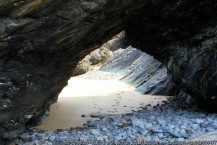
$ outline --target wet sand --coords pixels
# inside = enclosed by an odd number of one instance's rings
[[[80,117],[83,115],[89,115],[95,113],[117,114],[128,113],[132,112],[133,110],[137,110],[142,109],[139,107],[144,107],[148,104],[155,105],[169,98],[165,96],[156,96],[142,95],[135,91],[133,87],[116,79],[111,80],[93,79],[87,79],[76,77],[69,79],[68,85],[63,90],[59,96],[58,102],[52,105],[50,109],[50,114],[44,121],[41,126],[36,127],[37,129],[46,130],[67,129],[76,127],[84,124],[89,120],[94,120],[93,118],[87,117]]]

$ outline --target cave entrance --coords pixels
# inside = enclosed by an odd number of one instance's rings
[[[155,85],[159,83],[159,78],[162,79],[166,73],[164,69],[161,67],[160,63],[150,56],[130,46],[125,49],[121,49],[125,47],[123,41],[124,33],[122,32],[101,47],[93,52],[78,63],[77,67],[73,73],[77,76],[71,78],[68,82],[68,86],[65,87],[58,97],[58,102],[52,105],[50,111],[49,115],[37,129],[47,130],[66,129],[81,126],[91,120],[93,120],[107,116],[114,116],[139,110],[147,106],[154,106],[169,98],[165,96],[157,96],[143,95],[147,90],[151,91]],[[153,82],[151,79],[151,75],[156,77]]]

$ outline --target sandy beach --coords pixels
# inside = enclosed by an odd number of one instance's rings
[[[175,97],[157,96],[153,96],[143,95],[135,91],[135,88],[123,82],[119,81],[122,75],[100,71],[92,71],[85,74],[70,79],[67,86],[64,88],[59,97],[58,102],[52,105],[50,110],[50,114],[43,122],[40,126],[31,128],[17,138],[13,143],[19,145],[29,145],[42,144],[46,145],[65,144],[69,142],[76,144],[94,141],[114,142],[115,143],[119,141],[140,142],[146,141],[163,142],[166,144],[169,142],[179,142],[197,140],[202,140],[200,136],[211,132],[213,137],[210,140],[216,139],[214,131],[217,129],[217,114],[208,114],[200,111],[187,105],[180,108],[175,107],[180,100]]]
[[[82,125],[88,121],[95,119],[88,117],[82,117],[82,115],[87,116],[94,113],[117,114],[129,113],[133,111],[138,110],[145,106],[149,104],[154,105],[158,104],[163,101],[161,100],[165,100],[169,97],[161,96],[155,96],[143,95],[135,91],[135,88],[125,83],[118,80],[120,76],[116,75],[107,75],[102,73],[93,77],[87,73],[83,76],[73,77],[68,81],[68,86],[64,88],[60,95],[59,94],[58,102],[52,105],[50,109],[50,113],[48,117],[44,120],[43,124],[37,127],[37,129],[46,130],[67,129],[76,127]]]

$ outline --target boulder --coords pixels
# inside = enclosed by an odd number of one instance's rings
[[[78,63],[75,69],[74,70],[72,75],[75,76],[83,74],[87,72],[96,68],[96,69],[106,62],[109,59],[113,56],[112,50],[111,52],[108,48],[102,46],[102,47],[99,48],[91,52],[89,55],[85,56],[85,58],[78,62]]]
[[[99,48],[93,51],[80,61],[78,63],[75,69],[74,70],[72,75],[74,76],[83,74],[91,70],[100,68],[106,61],[113,57],[113,52],[118,52],[115,50],[118,50],[126,47],[124,41],[124,32],[122,32],[120,33],[112,38],[112,39],[105,43]]]

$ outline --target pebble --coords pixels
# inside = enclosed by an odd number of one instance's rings
[[[152,126],[151,122],[150,124],[149,122],[147,125],[146,123],[146,128],[151,128]]]
[[[200,124],[204,122],[204,119],[196,119],[195,118],[194,123]]]
[[[152,137],[148,136],[146,136],[145,139],[147,141],[152,141],[153,140]]]
[[[197,129],[199,129],[201,127],[197,124],[193,124],[191,127],[196,130]]]
[[[57,142],[65,142],[67,140],[67,136],[61,136],[57,138],[56,137]]]
[[[49,141],[54,142],[56,137],[55,136],[51,136],[50,138],[49,136]]]
[[[185,130],[183,128],[182,130],[181,128],[180,133],[182,136],[186,136],[187,134]]]
[[[179,138],[175,141],[182,142],[186,139],[182,138]]]
[[[39,145],[39,141],[38,140],[34,140],[36,141],[33,141],[33,144],[35,145]]]
[[[96,114],[91,114],[90,117],[95,118],[104,118],[112,115],[108,114],[102,114],[98,113]]]
[[[83,114],[82,113],[81,117],[89,117],[89,115]]]
[[[157,128],[153,127],[155,128],[150,128],[149,130],[154,133],[162,133],[164,131]]]
[[[164,136],[162,133],[158,133],[158,137],[161,138],[165,137]]]
[[[144,138],[145,141],[176,141],[180,142],[187,141],[187,139],[193,138],[211,131],[217,130],[217,114],[209,114],[201,112],[192,111],[180,109],[175,109],[168,105],[168,106],[149,107],[149,109],[145,109],[131,113],[122,115],[115,116],[110,116],[107,114],[92,114],[92,117],[99,118],[103,118],[102,120],[92,121],[86,124],[90,125],[86,128],[78,129],[73,129],[53,131],[38,131],[35,129],[29,129],[29,131],[20,135],[14,142],[18,145],[29,144],[33,144],[37,145],[45,143],[48,145],[55,144],[59,144],[64,143],[68,141],[88,141],[92,140],[97,141],[114,141],[123,140],[132,141],[141,140]],[[94,78],[98,75],[108,75],[109,79],[114,78],[119,78],[120,76],[106,72],[90,72],[89,75]],[[88,77],[84,75],[78,76],[82,78]],[[83,115],[84,118],[88,115]],[[108,120],[105,119],[109,116]]]
[[[148,132],[148,130],[146,129],[141,131],[141,135],[146,135]]]
[[[45,141],[46,142],[41,145],[53,145],[51,142]]]
[[[144,128],[144,125],[142,121],[137,119],[133,119],[132,121],[132,125],[137,127]]]
[[[97,137],[96,140],[99,141],[103,141],[103,137]]]
[[[215,130],[214,127],[207,127],[206,130],[207,132],[211,132]]]
[[[213,127],[216,131],[217,129],[217,124],[213,124]]]
[[[99,131],[94,129],[92,129],[91,132],[93,135],[99,135]]]
[[[181,125],[180,128],[182,129],[186,129],[186,126],[185,125]]]

